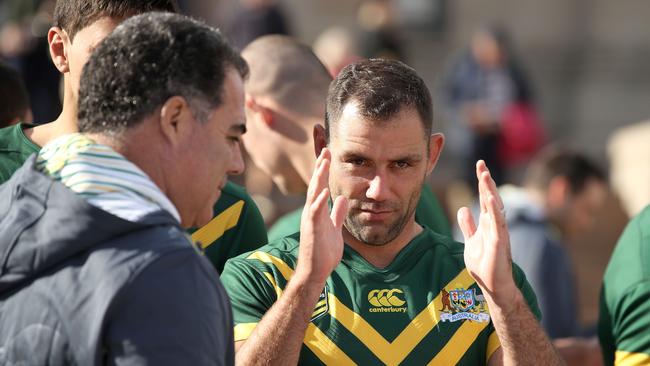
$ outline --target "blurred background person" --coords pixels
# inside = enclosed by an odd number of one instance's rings
[[[379,58],[399,60],[404,61],[406,56],[404,49],[404,42],[401,38],[399,30],[395,23],[395,3],[391,0],[364,0],[360,2],[357,14],[357,23],[361,31],[359,44],[361,55],[367,58]]]
[[[229,30],[229,35],[237,47],[241,49],[260,36],[273,34],[290,35],[291,33],[289,25],[283,9],[277,1],[273,0],[239,0],[239,8]]]
[[[542,313],[542,324],[550,337],[554,339],[579,336],[583,333],[579,325],[577,295],[573,265],[568,253],[566,238],[569,231],[583,232],[592,229],[596,216],[603,208],[608,191],[605,174],[597,165],[582,154],[567,149],[550,146],[535,157],[529,166],[522,186],[504,185],[499,188],[506,212],[506,218],[509,229],[513,261],[521,267],[534,290]]]
[[[313,43],[313,49],[315,53],[328,70],[333,78],[337,76],[340,71],[347,65],[360,59],[357,41],[351,31],[344,27],[340,26],[334,26],[323,31]]]
[[[446,82],[444,92],[450,113],[452,126],[448,132],[450,149],[464,161],[463,166],[467,168],[463,175],[466,183],[472,182],[474,178],[473,163],[482,158],[490,168],[493,177],[498,184],[505,183],[505,163],[499,152],[499,146],[504,117],[511,107],[516,104],[530,106],[532,102],[531,88],[527,79],[520,67],[510,46],[508,36],[504,30],[496,26],[480,28],[472,37],[470,48],[453,66]],[[518,136],[523,139],[527,136]]]
[[[522,268],[535,292],[542,315],[542,324],[568,365],[597,365],[601,363],[597,340],[593,332],[593,328],[585,330],[580,326],[576,279],[573,262],[569,255],[567,239],[571,231],[573,236],[592,230],[597,216],[604,207],[608,192],[606,175],[598,165],[582,154],[565,148],[549,146],[534,158],[528,167],[521,187],[506,185],[499,188],[507,214],[506,218],[510,234],[513,261]]]
[[[8,65],[0,61],[0,129],[21,122],[32,123],[32,116],[29,101],[29,96],[23,81],[19,73],[14,69]]]

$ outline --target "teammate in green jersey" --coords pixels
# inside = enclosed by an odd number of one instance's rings
[[[77,98],[81,71],[92,51],[114,28],[126,18],[147,11],[175,11],[175,4],[174,0],[149,0],[145,1],[103,0],[82,1],[58,0],[55,6],[55,24],[49,32],[50,53],[54,64],[63,75],[64,83],[64,97],[62,114],[55,121],[37,126],[20,123],[0,130],[0,184],[4,183],[27,159],[30,155],[39,151],[41,146],[62,135],[77,132]],[[260,246],[266,243],[266,230],[262,216],[250,196],[241,187],[229,182],[223,189],[220,198],[214,208],[214,218],[207,227],[196,233],[195,240],[200,240],[206,254],[219,272],[228,258]]]
[[[264,220],[259,210],[253,200],[247,193],[244,188],[229,181],[222,189],[220,197],[213,209],[214,217],[209,223],[197,230],[192,230],[192,240],[198,242],[204,250],[205,254],[220,274],[223,270],[226,260],[260,247],[268,242]]]
[[[276,184],[284,193],[295,194],[305,194],[314,166],[314,148],[312,136],[315,126],[322,126],[328,87],[331,81],[331,76],[309,47],[301,44],[287,36],[272,35],[259,38],[244,49],[241,53],[250,65],[251,74],[246,83],[248,132],[244,137],[245,146],[254,163],[273,179]],[[441,234],[451,236],[451,230],[445,214],[435,196],[427,185],[423,184],[421,197],[416,210],[416,221]],[[297,232],[300,228],[301,208],[282,217],[269,231],[270,239],[277,239]]]
[[[606,365],[650,365],[650,206],[648,206],[629,223],[618,242],[605,272],[603,286],[601,292],[599,326],[599,337]]]
[[[346,67],[331,85],[328,98],[325,128],[317,129],[314,138],[319,156],[309,186],[299,234],[269,245],[260,250],[229,261],[226,265],[222,278],[231,298],[235,315],[237,360],[243,364],[378,364],[423,364],[532,364],[555,365],[561,362],[533,313],[538,313],[534,297],[520,270],[512,264],[502,203],[484,161],[477,162],[481,211],[477,226],[468,208],[459,210],[458,221],[467,242],[464,247],[415,223],[414,215],[423,182],[433,169],[442,149],[444,136],[432,132],[432,111],[430,94],[423,81],[414,70],[399,62],[378,59],[361,61]]]

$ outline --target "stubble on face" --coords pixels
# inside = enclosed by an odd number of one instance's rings
[[[420,195],[420,190],[418,189],[411,194],[404,208],[404,204],[397,201],[393,202],[376,202],[371,200],[355,199],[350,200],[350,209],[344,223],[345,229],[357,240],[367,245],[374,246],[383,246],[389,244],[400,235],[415,212]],[[393,220],[385,224],[373,223],[363,219],[361,216],[364,210],[385,211],[392,211],[397,215]],[[422,187],[421,183],[418,187]]]

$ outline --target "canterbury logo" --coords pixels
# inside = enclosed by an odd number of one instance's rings
[[[399,307],[404,306],[406,302],[398,297],[397,294],[403,294],[403,291],[399,289],[384,289],[380,290],[373,290],[368,293],[368,299],[369,303],[375,307]]]

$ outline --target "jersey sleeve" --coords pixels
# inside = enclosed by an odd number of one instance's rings
[[[234,330],[234,336],[235,342],[246,340],[264,315],[277,299],[279,290],[270,272],[265,272],[264,269],[256,266],[250,261],[243,258],[235,258],[228,261],[221,276],[221,280],[229,296],[232,308],[235,327]]]
[[[650,282],[646,281],[634,286],[627,290],[614,306],[610,314],[612,323],[612,331],[615,342],[615,365],[646,365],[650,363]]]
[[[255,250],[268,243],[266,227],[262,216],[257,206],[250,196],[247,195],[243,200],[244,204],[237,226],[225,232],[222,241],[229,249],[225,257],[217,259],[219,260],[218,270],[222,270],[228,258],[233,258],[244,253]]]
[[[254,250],[268,243],[264,220],[258,208],[253,200],[246,192],[244,188],[228,182],[222,191],[222,195],[213,208],[214,218],[206,225],[192,233],[192,238],[195,242],[199,242],[204,250],[206,256],[214,266],[217,271],[221,273],[227,260],[246,252]]]

